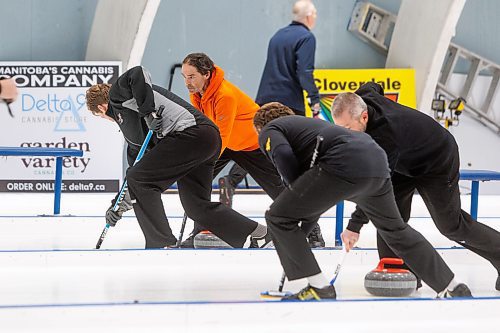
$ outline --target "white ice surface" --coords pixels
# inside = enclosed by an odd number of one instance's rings
[[[330,332],[337,330],[360,332],[391,332],[403,329],[407,332],[478,331],[497,331],[500,324],[500,293],[494,290],[496,272],[488,262],[445,238],[438,233],[419,197],[415,197],[410,223],[433,243],[459,278],[468,284],[477,298],[473,300],[434,300],[435,293],[426,285],[408,299],[385,299],[372,297],[363,288],[364,275],[378,263],[373,226],[363,228],[359,248],[346,257],[336,284],[339,300],[331,302],[294,304],[261,301],[259,291],[277,288],[281,270],[275,250],[140,250],[145,244],[135,218],[131,212],[115,228],[111,228],[100,251],[92,250],[105,224],[103,216],[112,195],[62,194],[62,216],[38,216],[52,211],[52,196],[48,194],[0,194],[0,332],[149,332],[153,331],[206,332]],[[270,199],[263,195],[237,195],[234,204],[236,210],[261,222]],[[500,229],[500,197],[484,196],[479,199],[479,220],[496,229]],[[174,233],[178,234],[183,213],[177,195],[170,194],[162,196]],[[326,275],[331,276],[342,255],[339,248],[313,251]],[[319,221],[328,245],[333,246],[335,211],[333,208]],[[307,282],[300,280],[285,284],[285,289],[296,292]],[[346,202],[345,221],[354,207]],[[463,198],[464,209],[468,211],[470,196]]]

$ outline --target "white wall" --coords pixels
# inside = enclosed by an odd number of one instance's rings
[[[125,69],[141,64],[142,59],[151,27],[153,23],[160,0],[124,0],[120,1],[112,0],[100,0],[97,6],[87,48],[86,60],[118,60],[122,61],[123,67]]]
[[[410,0],[403,0],[401,4],[393,34],[386,63],[386,68],[414,68],[416,72],[416,84],[417,106],[421,111],[429,110],[434,94],[440,70],[449,44],[455,32],[455,28],[466,0],[422,0],[418,1]]]

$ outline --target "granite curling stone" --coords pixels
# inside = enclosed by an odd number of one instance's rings
[[[386,265],[396,266],[395,265],[401,266],[404,263],[402,259],[396,258],[382,258],[375,269],[371,271],[365,276],[364,285],[366,290],[371,294],[375,296],[390,297],[406,297],[412,294],[416,290],[417,284],[417,278],[411,271],[401,268],[387,268]]]
[[[194,241],[194,248],[201,249],[225,248],[232,248],[231,246],[209,231],[203,231],[201,232],[195,236]]]

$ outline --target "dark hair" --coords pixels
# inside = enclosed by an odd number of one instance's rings
[[[214,63],[206,54],[202,53],[191,53],[186,56],[183,61],[182,64],[187,64],[192,66],[195,67],[200,74],[205,75],[209,73],[213,73],[215,69],[215,67]]]
[[[254,121],[254,126],[258,129],[262,129],[266,124],[273,120],[284,116],[291,115],[295,114],[290,108],[278,102],[272,102],[262,105],[254,116],[253,123]]]

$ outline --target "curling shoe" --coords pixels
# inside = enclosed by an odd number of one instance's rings
[[[274,246],[269,230],[264,237],[259,238],[255,237],[251,237],[250,240],[250,247],[248,248],[274,248]]]
[[[325,242],[319,225],[317,223],[314,228],[310,233],[307,238],[308,238],[308,241],[311,248],[324,248],[325,246]]]
[[[331,285],[321,288],[316,288],[310,285],[309,285],[297,293],[292,295],[283,297],[281,300],[284,301],[320,301],[324,299],[336,299],[336,293],[335,286]]]
[[[191,234],[188,238],[181,243],[180,248],[194,248],[194,237],[197,235]]]
[[[470,290],[466,284],[462,283],[460,283],[452,290],[451,291],[447,290],[444,292],[443,298],[454,298],[459,297],[464,298],[469,297],[469,298],[473,297]]]

